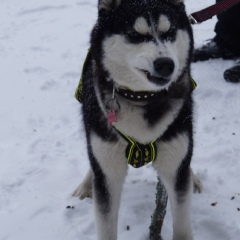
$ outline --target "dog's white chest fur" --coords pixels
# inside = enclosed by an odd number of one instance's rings
[[[171,107],[169,111],[164,114],[160,120],[154,125],[150,125],[144,117],[144,109],[140,106],[129,104],[129,101],[121,101],[121,110],[117,114],[117,122],[113,124],[117,129],[139,142],[143,144],[146,144],[160,137],[166,131],[168,127],[174,120],[178,114],[183,104],[183,100],[172,100]],[[161,109],[156,108],[155,111],[162,111]]]

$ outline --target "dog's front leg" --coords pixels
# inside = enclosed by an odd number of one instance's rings
[[[168,194],[171,207],[172,216],[173,222],[173,240],[193,240],[193,236],[192,233],[190,216],[191,198],[193,185],[193,181],[191,179],[191,173],[189,173],[189,179],[187,184],[187,188],[183,191],[179,191],[176,186],[174,176],[172,179],[169,175],[167,178],[161,174],[161,178],[166,188]]]
[[[93,195],[95,210],[95,218],[97,229],[98,240],[117,240],[117,235],[118,215],[120,203],[121,194],[124,180],[127,173],[128,166],[123,156],[124,156],[119,146],[116,142],[112,143],[103,141],[95,136],[93,143],[93,150],[90,154],[91,164],[93,171]]]
[[[173,240],[193,240],[193,236],[192,233],[190,216],[191,200],[193,184],[193,182],[191,178],[191,174],[189,172],[189,176],[188,183],[185,183],[187,186],[185,190],[180,190],[175,186],[175,190],[173,191],[169,190],[169,197],[170,201],[173,220]]]
[[[123,183],[125,174],[120,178],[115,175],[104,173],[104,178],[105,178],[104,182],[99,182],[102,181],[102,176],[95,175],[93,183],[93,197],[95,205],[95,217],[97,229],[98,240],[117,240],[117,236],[118,214],[120,205],[120,201]]]
[[[173,221],[173,240],[193,240],[190,217],[191,199],[193,186],[192,173],[190,168],[191,152],[191,146],[189,143],[188,136],[184,134],[178,136],[174,139],[160,143],[158,149],[159,158],[153,163],[154,168],[158,171],[159,176],[166,188],[171,206],[171,209]]]

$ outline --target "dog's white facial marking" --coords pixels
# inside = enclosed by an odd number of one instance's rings
[[[141,17],[140,17],[136,19],[135,23],[133,29],[134,27],[134,30],[141,34],[145,34],[144,35],[148,34],[152,34],[151,29],[147,22],[145,18]]]
[[[158,27],[158,31],[161,32],[165,33],[166,32],[170,29],[171,25],[171,24],[167,16],[165,15],[161,15],[159,18]]]
[[[125,36],[118,34],[105,39],[103,43],[103,49],[104,54],[103,59],[103,63],[105,68],[110,74],[110,78],[119,86],[128,88],[134,91],[157,91],[162,89],[162,87],[158,86],[147,79],[146,75],[142,73],[139,69],[143,69],[153,73],[153,63],[155,59],[159,56],[158,46],[152,42],[145,42],[141,44],[131,44],[127,42]]]
[[[176,74],[181,74],[181,72],[186,65],[186,61],[188,56],[188,52],[190,47],[190,40],[187,32],[183,30],[179,30],[178,29],[175,43],[176,55],[179,66],[178,69],[178,73]]]

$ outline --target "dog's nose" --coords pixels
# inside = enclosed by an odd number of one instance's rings
[[[175,68],[173,60],[169,58],[159,58],[154,61],[154,69],[161,77],[166,78],[170,76],[173,72],[174,70],[174,66]]]

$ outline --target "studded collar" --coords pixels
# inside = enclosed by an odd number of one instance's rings
[[[128,90],[121,88],[115,88],[115,91],[121,96],[129,100],[137,102],[143,102],[156,100],[156,99],[161,97],[167,94],[167,90],[165,89],[157,92],[143,91],[134,91]],[[197,85],[195,81],[191,78],[191,84],[192,92],[197,86]]]
[[[143,102],[155,100],[160,97],[167,93],[167,90],[163,90],[159,92],[155,92],[141,91],[134,91],[118,88],[116,88],[116,93],[125,98],[132,101],[139,102]]]

